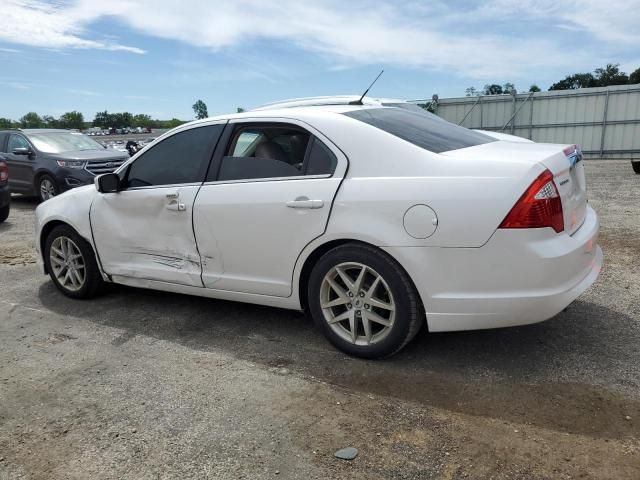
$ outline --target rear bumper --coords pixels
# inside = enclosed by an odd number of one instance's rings
[[[479,248],[392,248],[384,248],[403,265],[413,279],[424,303],[429,331],[450,331],[495,328],[528,324],[546,320],[559,313],[596,281],[603,263],[603,252],[597,244],[599,226],[597,214],[588,206],[585,222],[573,235],[564,234],[558,235],[550,229],[510,230],[497,230],[488,243]]]

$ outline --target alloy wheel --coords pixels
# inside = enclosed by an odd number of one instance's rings
[[[347,262],[335,266],[324,276],[320,291],[320,304],[325,319],[334,332],[346,341],[358,345],[367,346],[382,341],[391,332],[395,320],[396,308],[392,292],[382,276],[369,266],[355,262]]]
[[[52,181],[48,178],[43,178],[40,183],[40,195],[43,200],[47,200],[55,196],[56,192],[55,187]]]
[[[51,245],[49,256],[50,264],[54,275],[61,286],[70,291],[74,292],[80,290],[83,286],[85,282],[86,271],[84,258],[79,248],[75,242],[69,238],[64,236],[58,236]]]

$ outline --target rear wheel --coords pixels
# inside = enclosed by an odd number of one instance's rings
[[[640,174],[640,161],[632,161],[632,167],[634,171],[636,174]]]
[[[98,294],[104,283],[95,258],[91,245],[67,225],[61,225],[54,228],[45,240],[44,259],[50,276],[57,288],[66,295],[73,298],[90,298]]]
[[[411,280],[397,262],[383,252],[370,246],[358,244],[347,244],[336,248],[326,253],[313,268],[308,288],[309,308],[316,322],[333,345],[349,354],[365,358],[379,358],[389,356],[400,350],[415,336],[423,322],[419,299]]]
[[[45,174],[38,178],[37,193],[41,203],[59,194],[59,188],[55,180],[49,174]]]
[[[10,204],[8,204],[4,207],[0,208],[0,222],[4,222],[8,217],[10,212]]]

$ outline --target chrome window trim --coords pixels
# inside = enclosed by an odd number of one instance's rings
[[[218,181],[214,181],[204,182],[201,186],[214,185],[228,184],[247,183],[261,183],[275,181],[280,182],[284,181],[301,180],[324,179],[332,178],[334,176],[329,174],[322,175],[305,175],[282,177],[272,177],[253,179],[224,180]]]

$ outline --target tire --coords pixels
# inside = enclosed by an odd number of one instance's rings
[[[60,190],[54,178],[48,174],[44,174],[38,178],[36,189],[36,193],[41,203],[59,194]]]
[[[633,170],[636,174],[640,174],[640,161],[633,161],[631,162]]]
[[[10,204],[8,204],[4,207],[0,208],[0,223],[5,221],[8,217],[10,212]]]
[[[45,241],[44,260],[51,279],[56,286],[62,293],[71,298],[82,299],[92,298],[99,294],[104,284],[93,250],[90,244],[68,225],[59,225],[51,231]],[[72,271],[75,263],[79,276],[68,274],[70,267]],[[71,262],[68,267],[64,265],[65,256]],[[82,255],[76,258],[71,257],[67,254]]]
[[[424,322],[423,310],[416,289],[407,274],[397,262],[379,249],[363,244],[351,243],[336,247],[321,257],[312,270],[308,286],[309,308],[315,322],[334,346],[350,355],[371,359],[391,356],[403,348],[417,333]],[[346,274],[351,286],[349,290],[342,274]]]

